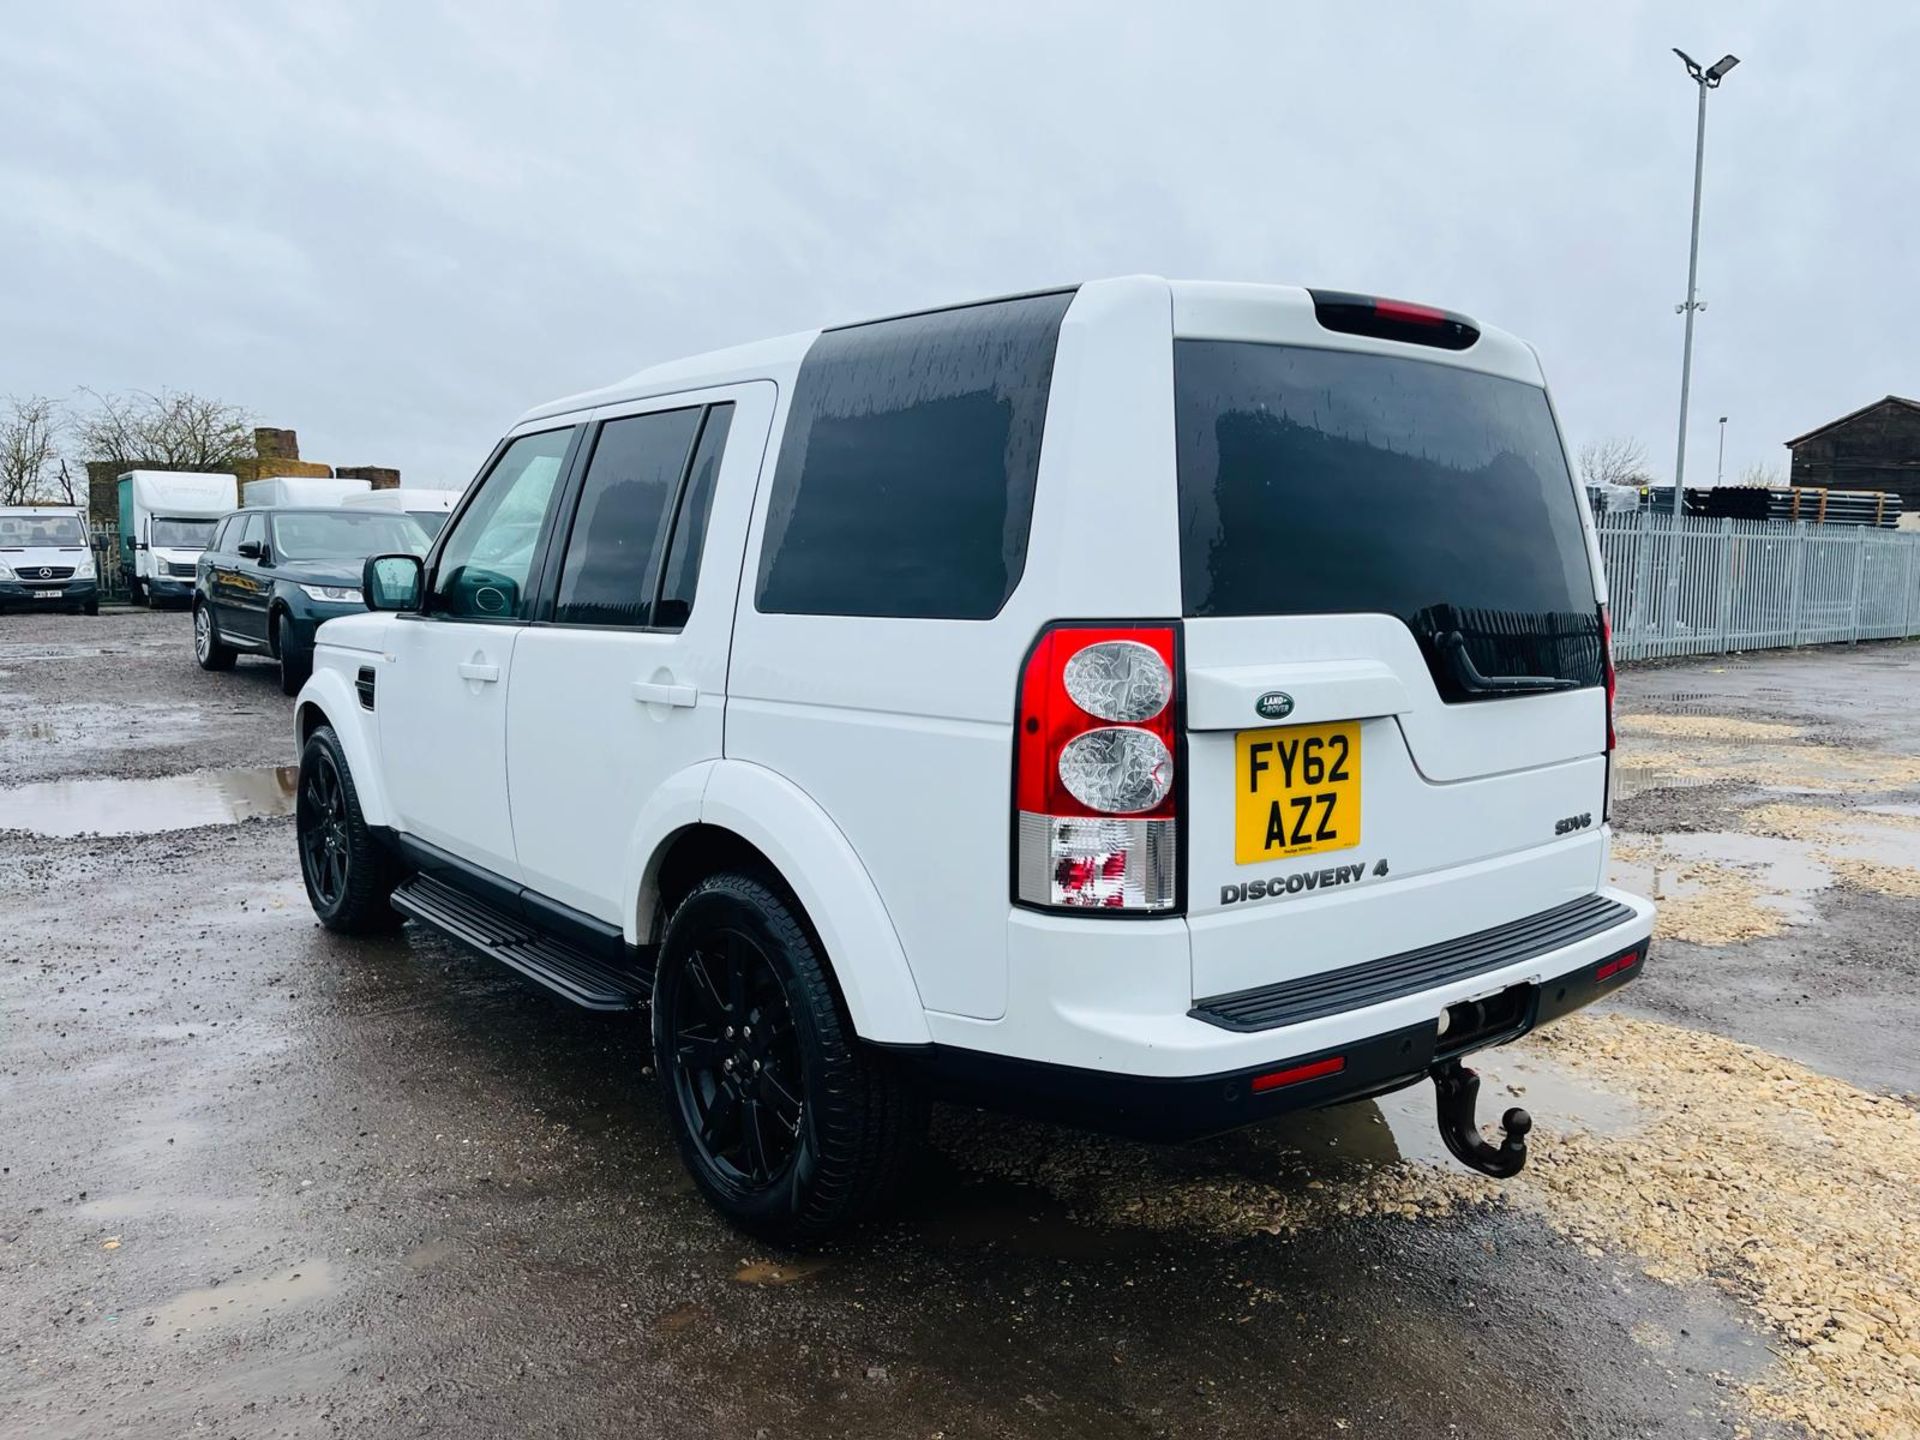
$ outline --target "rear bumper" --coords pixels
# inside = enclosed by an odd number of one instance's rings
[[[1357,1037],[1337,1046],[1304,1052],[1275,1049],[1272,1060],[1224,1071],[1191,1076],[1150,1076],[1056,1064],[942,1044],[904,1052],[933,1090],[942,1097],[1145,1140],[1172,1142],[1220,1133],[1288,1113],[1361,1100],[1406,1087],[1424,1078],[1435,1063],[1508,1042],[1608,995],[1638,977],[1646,964],[1648,941],[1644,938],[1536,983],[1523,982],[1524,1003],[1515,1018],[1491,1032],[1461,1042],[1440,1034],[1437,1008],[1432,1019]],[[1280,1032],[1268,1032],[1275,1047],[1284,1043]]]
[[[1312,1108],[1383,1092],[1418,1079],[1436,1059],[1503,1042],[1604,996],[1638,975],[1653,926],[1654,906],[1636,895],[1607,887],[1549,910],[1430,950],[1386,957],[1386,962],[1423,961],[1416,985],[1379,986],[1371,973],[1367,989],[1343,988],[1339,1005],[1293,1006],[1276,1022],[1232,1027],[1200,1012],[1233,996],[1195,1004],[1187,926],[1178,920],[1113,923],[1015,911],[1009,921],[1008,1005],[1000,1018],[989,1021],[928,1011],[932,1045],[905,1050],[943,1093],[1101,1128],[1162,1137],[1211,1133],[1292,1109]],[[1451,1007],[1503,996],[1511,1025],[1452,1050],[1440,1041],[1440,1019]],[[1252,1094],[1252,1078],[1338,1056],[1339,1070]],[[1576,904],[1590,906],[1606,923],[1568,929],[1547,919]],[[1484,965],[1459,966],[1456,947],[1470,940],[1486,946]],[[1283,925],[1271,943],[1288,945]],[[1642,960],[1615,967],[1630,952]]]

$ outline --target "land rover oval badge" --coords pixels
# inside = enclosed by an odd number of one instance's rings
[[[1283,719],[1290,715],[1294,707],[1293,698],[1285,692],[1273,691],[1262,695],[1256,702],[1256,711],[1261,717],[1274,720]]]

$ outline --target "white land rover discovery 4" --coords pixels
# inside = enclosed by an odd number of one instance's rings
[[[1346,293],[1132,277],[827,329],[680,361],[532,411],[505,435],[429,553],[368,560],[365,613],[327,621],[298,705],[300,862],[317,915],[342,933],[421,921],[587,1008],[645,1011],[668,1116],[693,1176],[738,1225],[782,1242],[811,1240],[873,1208],[908,1164],[931,1095],[1004,1106],[1152,1138],[1194,1136],[1434,1079],[1440,1130],[1465,1164],[1501,1176],[1525,1163],[1528,1117],[1513,1109],[1496,1141],[1478,1129],[1469,1052],[1510,1040],[1628,982],[1644,966],[1653,907],[1605,885],[1613,677],[1598,551],[1533,350],[1449,311]]]

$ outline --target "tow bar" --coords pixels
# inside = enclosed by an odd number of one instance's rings
[[[1453,1057],[1434,1066],[1429,1074],[1435,1086],[1438,1129],[1448,1149],[1463,1165],[1494,1178],[1509,1178],[1524,1168],[1527,1158],[1526,1138],[1532,1123],[1527,1111],[1516,1106],[1507,1110],[1502,1120],[1504,1135],[1498,1147],[1489,1143],[1481,1134],[1475,1114],[1480,1081],[1476,1072]]]

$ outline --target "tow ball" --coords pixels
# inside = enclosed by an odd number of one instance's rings
[[[1429,1073],[1435,1086],[1438,1129],[1449,1151],[1465,1166],[1494,1178],[1508,1178],[1518,1173],[1527,1164],[1527,1138],[1532,1122],[1527,1110],[1517,1107],[1508,1109],[1502,1119],[1504,1135],[1499,1145],[1490,1144],[1482,1135],[1475,1115],[1480,1081],[1476,1072],[1455,1058],[1436,1064]]]

